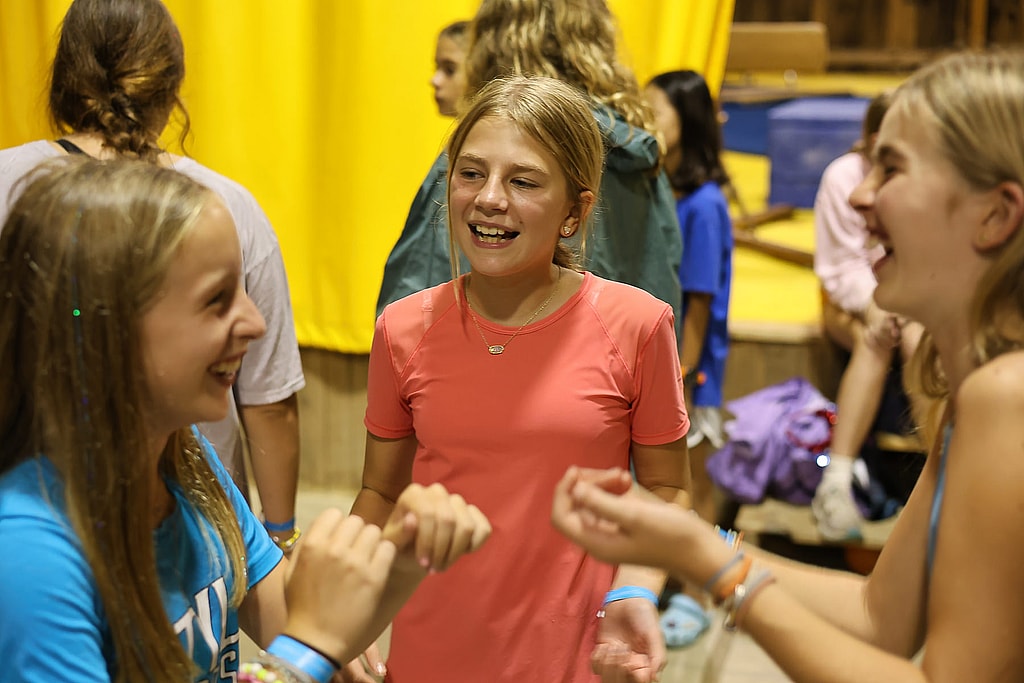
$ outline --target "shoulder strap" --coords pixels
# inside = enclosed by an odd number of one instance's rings
[[[952,431],[952,423],[948,423],[945,427],[942,451],[940,456],[939,469],[930,515],[927,548],[927,566],[929,578],[934,564],[940,514],[946,478],[946,465]]]
[[[61,138],[54,141],[60,146],[69,154],[87,155],[86,153],[78,146],[66,139]]]

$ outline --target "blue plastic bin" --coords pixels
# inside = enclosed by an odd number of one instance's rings
[[[822,173],[830,162],[849,151],[851,147],[860,137],[862,122],[869,100],[864,98],[803,98],[773,107],[768,114],[768,154],[771,166],[769,204],[789,204],[801,208],[812,208]]]

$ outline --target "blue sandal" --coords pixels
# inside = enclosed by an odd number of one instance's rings
[[[695,642],[708,628],[710,624],[710,620],[702,607],[693,598],[681,593],[673,595],[670,599],[668,607],[660,618],[660,625],[668,648],[679,648],[688,646]]]

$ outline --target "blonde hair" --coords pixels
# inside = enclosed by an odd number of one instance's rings
[[[941,154],[951,162],[962,179],[975,190],[989,190],[1006,181],[1024,185],[1024,51],[997,51],[980,53],[960,53],[943,58],[921,69],[897,89],[890,111],[919,120],[931,120]],[[990,253],[991,263],[978,285],[971,304],[972,355],[979,365],[1003,353],[1024,347],[1024,338],[1012,332],[1024,319],[1024,230],[1018,229],[1008,241]],[[931,336],[926,334],[919,351],[921,355],[919,379],[922,390],[929,396],[947,399],[949,389],[941,370]]]
[[[473,22],[470,45],[466,61],[467,93],[474,93],[495,77],[514,75],[536,75],[559,79],[583,91],[595,102],[609,107],[620,114],[632,127],[645,130],[657,139],[657,132],[652,113],[642,96],[639,85],[633,72],[619,61],[616,50],[616,28],[613,16],[604,0],[483,0]]]
[[[153,303],[181,245],[214,195],[207,189],[174,171],[141,161],[103,161],[70,155],[46,164],[28,177],[0,235],[0,291],[6,292],[0,310],[0,375],[10,379],[0,397],[0,472],[38,454],[46,455],[63,479],[66,511],[95,578],[116,651],[117,681],[191,681],[194,667],[172,628],[161,600],[150,513],[154,482],[152,463],[144,456],[152,446],[139,409],[146,399],[139,320]],[[159,459],[162,477],[178,483],[191,504],[211,523],[219,538],[209,539],[212,562],[226,552],[236,587],[231,599],[237,607],[246,591],[244,545],[233,508],[190,428],[184,426],[170,437]]]
[[[586,191],[593,193],[596,206],[604,162],[604,149],[601,134],[585,97],[567,84],[552,78],[514,76],[492,80],[475,97],[469,109],[458,122],[448,144],[448,202],[450,207],[451,182],[459,154],[471,130],[481,119],[492,118],[511,121],[524,133],[532,138],[554,157],[567,182],[570,198],[578,203],[580,193]],[[553,254],[553,264],[572,269],[580,269],[579,255],[560,239]],[[460,275],[459,261],[453,230],[449,227],[449,246],[453,280]],[[579,229],[580,251],[584,249],[591,213],[582,215]],[[449,208],[448,225],[454,225]]]

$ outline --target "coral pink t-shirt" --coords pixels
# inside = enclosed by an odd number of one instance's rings
[[[598,626],[596,616],[615,569],[590,557],[552,528],[550,514],[554,486],[571,464],[597,468],[628,467],[631,442],[656,446],[681,439],[688,429],[671,307],[641,290],[586,274],[580,290],[553,314],[522,329],[499,356],[492,356],[465,309],[465,296],[456,303],[452,282],[426,290],[389,305],[378,320],[370,360],[366,429],[380,438],[401,438],[415,433],[418,443],[412,479],[423,484],[440,482],[483,510],[493,525],[493,535],[481,551],[461,559],[448,571],[427,578],[394,621],[388,666],[390,682],[408,683],[592,682],[589,660]],[[489,344],[504,343],[515,330],[478,319]]]

